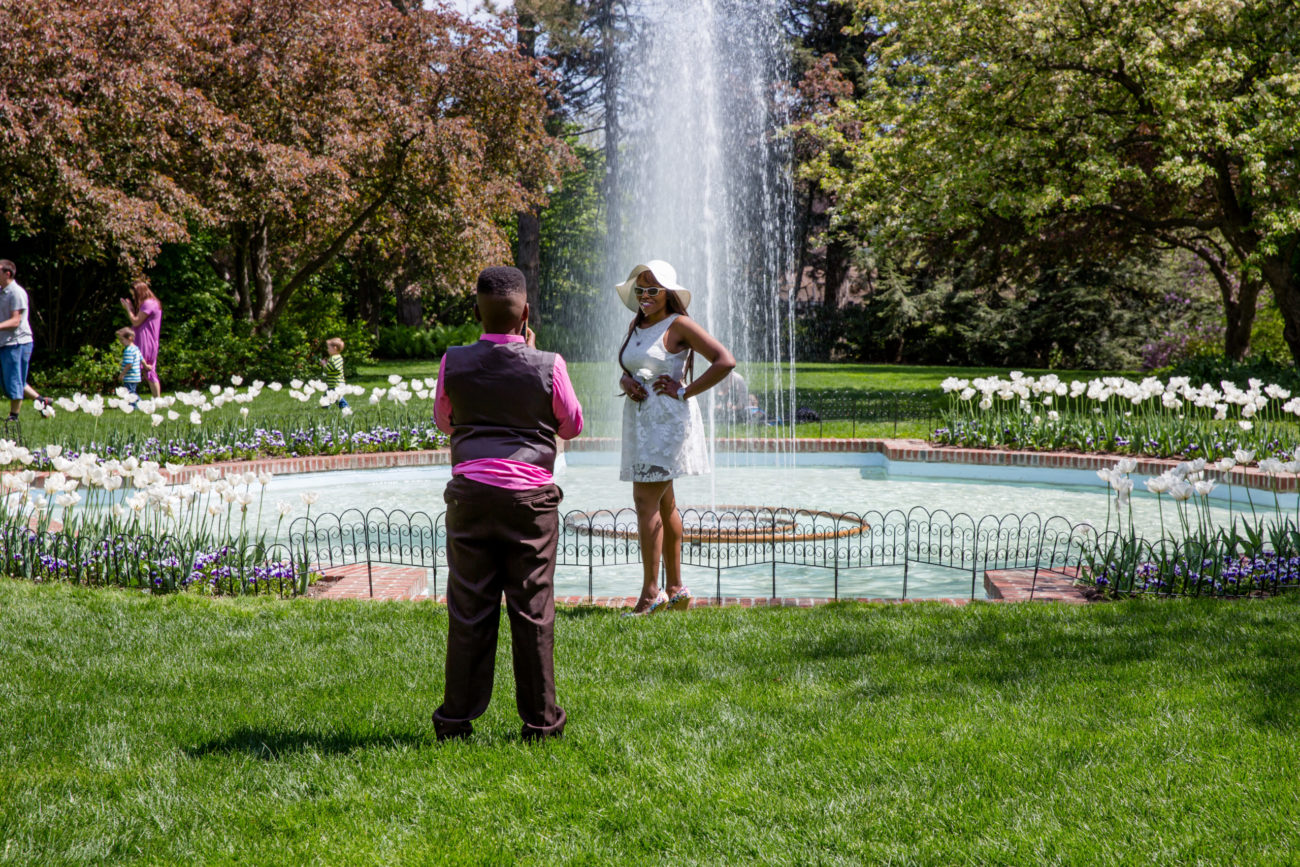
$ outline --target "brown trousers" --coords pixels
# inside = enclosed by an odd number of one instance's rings
[[[444,701],[432,717],[439,738],[462,736],[472,731],[471,721],[485,713],[492,692],[501,601],[504,594],[511,631],[516,701],[525,739],[561,734],[566,722],[565,711],[556,705],[553,666],[554,609],[553,577],[559,530],[558,506],[563,494],[555,484],[531,490],[513,491],[454,476],[445,489],[449,576],[447,588],[449,620]]]

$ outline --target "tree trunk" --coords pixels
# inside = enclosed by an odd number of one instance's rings
[[[275,302],[273,277],[270,268],[268,234],[265,218],[259,218],[250,235],[250,274],[253,286],[253,315],[256,322],[267,323]]]
[[[231,235],[232,257],[231,277],[235,303],[240,320],[253,322],[251,299],[250,253],[247,227],[242,224],[236,224],[232,229]]]
[[[1257,301],[1264,284],[1259,280],[1243,279],[1236,300],[1225,303],[1225,325],[1224,352],[1227,357],[1239,361],[1244,358],[1250,347],[1251,334],[1256,316]]]
[[[517,246],[515,264],[524,273],[527,290],[527,302],[533,311],[534,321],[539,321],[540,311],[540,216],[537,211],[531,209],[516,213],[517,227]],[[535,15],[516,6],[517,21],[516,41],[519,54],[529,58],[535,58],[538,24]]]
[[[1300,273],[1293,265],[1289,255],[1280,255],[1267,258],[1260,266],[1262,275],[1273,292],[1284,321],[1283,336],[1292,353],[1293,359],[1300,366]]]
[[[841,303],[842,291],[848,273],[852,248],[846,241],[836,239],[828,242],[826,249],[825,283],[823,299],[823,305],[831,310],[838,309]]]
[[[517,227],[518,243],[516,253],[516,265],[524,274],[527,287],[527,301],[533,312],[533,321],[538,321],[541,312],[540,297],[540,219],[537,213],[530,211],[517,212]]]
[[[795,229],[795,247],[796,255],[793,284],[790,295],[791,304],[798,302],[803,285],[804,270],[806,266],[807,247],[810,231],[815,190],[810,182],[803,200],[803,207],[798,209],[798,216]]]
[[[423,296],[422,287],[417,283],[398,280],[395,285],[397,306],[396,317],[398,325],[420,328],[424,326],[423,313]]]
[[[602,61],[602,98],[604,117],[604,135],[603,150],[605,175],[603,181],[603,196],[606,212],[606,269],[611,269],[610,276],[615,277],[615,271],[624,265],[613,262],[613,254],[617,250],[621,236],[621,219],[620,192],[618,184],[619,168],[619,146],[621,135],[619,123],[619,80],[617,59],[618,41],[615,25],[614,0],[602,0],[600,26]]]

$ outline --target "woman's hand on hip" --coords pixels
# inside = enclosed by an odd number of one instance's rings
[[[684,399],[679,397],[679,391],[683,384],[672,378],[665,373],[654,380],[652,386],[657,393],[665,395],[675,399]]]
[[[629,374],[624,373],[620,380],[620,385],[625,395],[635,402],[640,402],[645,400],[649,396],[642,384]]]

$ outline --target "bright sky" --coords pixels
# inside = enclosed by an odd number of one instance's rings
[[[483,7],[483,0],[447,0],[451,5],[467,16],[469,16]],[[513,4],[513,0],[496,0],[495,6],[499,9],[505,9],[512,8]]]

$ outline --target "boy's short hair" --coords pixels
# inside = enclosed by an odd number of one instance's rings
[[[335,349],[341,351],[345,346],[345,342],[340,338],[336,337],[332,337],[327,339],[325,343],[328,348]]]
[[[121,339],[131,339],[133,342],[135,337],[135,332],[133,328],[124,326],[125,327],[120,328],[115,332],[117,337]]]
[[[13,276],[16,276],[16,265],[12,260],[4,259],[0,259],[0,270],[4,270],[8,272]]]
[[[499,266],[486,268],[479,274],[476,284],[476,293],[504,297],[522,294],[526,295],[527,285],[525,276],[521,270],[508,266]]]

